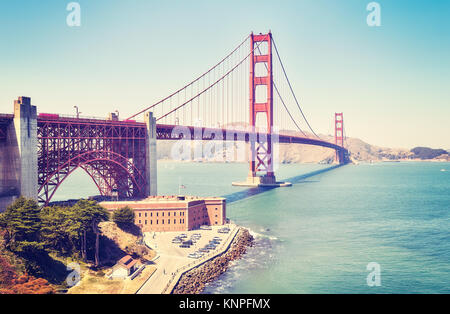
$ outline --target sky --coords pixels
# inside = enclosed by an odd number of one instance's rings
[[[346,134],[379,146],[409,148],[420,146],[450,149],[450,1],[379,0],[381,11],[381,27],[369,27],[366,21],[368,0],[300,0],[290,1],[244,0],[210,1],[80,0],[81,27],[69,27],[66,23],[68,0],[16,0],[0,2],[0,113],[12,112],[14,99],[20,96],[29,96],[40,112],[74,114],[74,105],[78,106],[85,116],[103,116],[116,110],[128,116],[168,95],[205,71],[228,53],[252,31],[256,33],[272,31],[294,89],[311,124],[318,133],[332,134],[334,112],[344,112]]]

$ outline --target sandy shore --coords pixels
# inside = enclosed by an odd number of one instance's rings
[[[248,246],[252,246],[253,242],[253,238],[247,229],[241,228],[230,245],[228,250],[205,263],[184,273],[172,291],[173,294],[200,294],[204,289],[206,284],[215,280],[228,269],[230,262],[234,260],[240,259],[242,255],[246,252]]]

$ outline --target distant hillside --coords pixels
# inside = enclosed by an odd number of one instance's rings
[[[411,150],[412,154],[413,152],[416,158],[424,160],[427,159],[433,159],[439,156],[445,155],[449,155],[447,151],[443,149],[434,149],[426,147],[416,147]]]

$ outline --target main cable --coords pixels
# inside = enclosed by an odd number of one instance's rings
[[[129,120],[153,108],[168,99],[185,89],[190,86],[194,84],[198,81],[203,77],[208,74],[215,69],[232,55],[245,43],[246,43],[250,36],[247,36],[234,50],[225,57],[218,63],[207,71],[191,82],[178,90],[170,95],[151,106],[148,107],[142,110],[126,119],[127,120]]]
[[[301,108],[294,92],[291,84],[286,72],[282,61],[277,48],[274,40],[272,39],[275,50],[279,61],[286,79],[293,96],[298,108],[300,111],[304,119],[312,133],[319,139],[321,139],[315,132],[312,128],[305,116],[302,109]]]

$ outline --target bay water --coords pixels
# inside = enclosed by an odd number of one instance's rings
[[[383,163],[349,165],[331,169],[329,165],[305,164],[281,165],[277,172],[277,178],[287,180],[293,183],[292,187],[272,189],[252,189],[231,186],[231,182],[245,180],[249,165],[232,163],[187,163],[158,161],[158,193],[172,195],[227,196],[227,215],[232,221],[249,229],[255,238],[255,244],[241,260],[233,261],[230,269],[216,281],[208,285],[204,293],[242,293],[246,294],[269,293],[450,293],[450,163],[421,162]],[[83,171],[75,171],[60,187],[53,200],[73,199],[98,194],[95,185]],[[379,276],[380,286],[368,286],[367,279],[373,269],[367,268],[369,263],[377,263],[380,268]],[[180,184],[186,188],[180,189]]]

